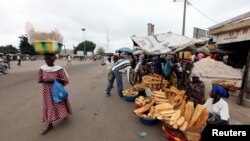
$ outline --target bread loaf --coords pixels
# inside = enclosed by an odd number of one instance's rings
[[[178,125],[175,123],[173,126],[174,129],[178,129]]]
[[[205,108],[202,112],[200,116],[198,118],[194,126],[199,127],[200,127],[204,126],[208,118],[209,113],[207,109]]]
[[[164,110],[169,110],[173,109],[173,105],[172,105],[169,103],[161,103],[163,104],[156,105],[155,108],[157,111]]]
[[[146,105],[142,107],[135,110],[134,111],[135,114],[137,115],[141,115],[145,112],[146,112],[150,109],[151,105],[152,104],[146,104]]]
[[[156,109],[152,106],[151,106],[149,111],[148,116],[152,116],[155,110]]]
[[[177,125],[180,126],[182,126],[183,125],[185,121],[184,117],[180,117],[177,121]]]
[[[171,114],[169,115],[173,114],[172,115],[176,112],[173,110],[161,110],[156,112],[159,112],[157,113],[162,115],[166,115]]]
[[[186,101],[184,99],[180,107],[181,112],[181,116],[185,115],[184,114],[186,103]]]
[[[185,121],[187,121],[189,123],[193,114],[194,110],[194,103],[192,101],[188,101],[185,107],[184,115]]]
[[[173,121],[177,121],[180,117],[180,115],[181,111],[179,110],[177,110],[173,115],[170,120]]]
[[[173,100],[176,95],[175,94],[171,94],[169,98],[169,100],[171,104],[174,103]]]
[[[178,120],[171,120],[170,118],[170,123],[169,124],[173,126],[177,121]]]
[[[168,103],[169,101],[169,100],[165,98],[153,97],[153,99],[157,102],[163,102]]]
[[[188,125],[188,127],[190,127],[194,125],[194,124],[198,119],[202,112],[206,107],[203,105],[198,104],[195,108],[194,112],[190,121]]]
[[[171,102],[173,102],[170,104],[175,104],[177,106],[181,104],[183,100],[184,95],[180,94],[178,96],[177,94]]]
[[[189,122],[185,121],[182,126],[179,127],[179,130],[184,131],[187,129],[188,123]]]

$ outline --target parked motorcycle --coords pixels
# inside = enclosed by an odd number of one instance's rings
[[[2,61],[0,61],[0,73],[6,74],[8,71],[8,67],[7,63],[6,63]]]

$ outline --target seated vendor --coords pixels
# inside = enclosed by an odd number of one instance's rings
[[[205,102],[205,87],[204,82],[200,80],[200,73],[196,72],[194,72],[191,74],[192,80],[189,85],[187,92],[187,98],[192,101],[193,101],[195,105],[200,104],[204,104]]]
[[[211,92],[210,97],[212,97],[208,99],[204,105],[206,106],[209,113],[209,117],[207,121],[207,124],[218,125],[228,125],[229,123],[229,108],[227,102],[220,97],[224,97],[227,95],[227,91],[222,87],[218,85],[214,85]]]

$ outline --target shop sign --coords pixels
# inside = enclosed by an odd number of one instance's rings
[[[237,42],[250,40],[250,28],[244,28],[246,29],[241,29],[228,32],[221,34],[220,33],[217,37],[216,43],[218,44],[222,44],[231,43]]]

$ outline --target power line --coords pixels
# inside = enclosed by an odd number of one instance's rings
[[[215,23],[219,23],[218,22],[214,20],[205,14],[197,8],[192,4],[191,5],[190,1],[187,1],[187,5],[191,6],[195,9],[201,14],[207,18]]]

